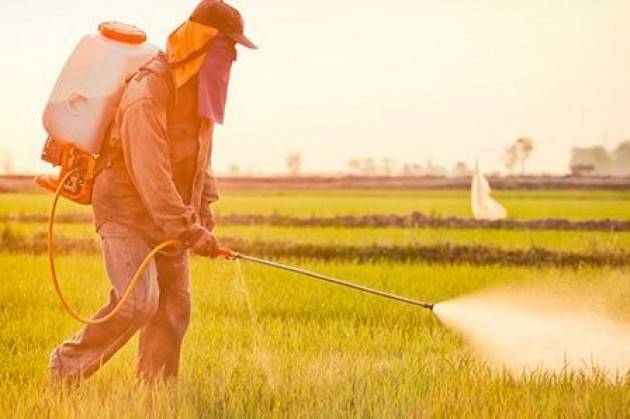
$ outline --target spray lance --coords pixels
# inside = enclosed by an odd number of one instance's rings
[[[275,262],[235,252],[229,249],[220,249],[219,255],[229,260],[243,260],[257,264],[282,270],[298,274],[307,277],[326,282],[345,287],[397,301],[421,307],[429,310],[433,310],[434,304],[405,297],[380,290],[374,289],[347,281],[313,272],[296,267]]]

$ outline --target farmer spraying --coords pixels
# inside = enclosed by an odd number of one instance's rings
[[[97,313],[94,318],[106,317],[117,306],[128,287],[132,289],[130,296],[108,322],[88,325],[77,335],[57,347],[51,354],[50,365],[53,378],[60,381],[71,381],[90,376],[113,355],[139,330],[139,376],[150,381],[162,376],[166,378],[175,377],[179,368],[181,344],[190,319],[190,305],[188,248],[201,255],[215,257],[219,251],[218,242],[212,232],[214,223],[210,205],[218,199],[213,176],[209,169],[215,123],[223,123],[231,67],[236,58],[236,43],[252,49],[257,47],[243,34],[243,21],[238,11],[222,1],[204,0],[196,8],[189,19],[170,35],[165,53],[159,53],[126,79],[126,85],[96,163],[92,197],[95,226],[100,237],[107,273],[112,286],[110,302]],[[129,286],[135,272],[152,249],[168,240],[176,240],[181,244],[164,248],[149,262],[133,288]]]
[[[535,310],[518,309],[511,287],[503,300],[489,295],[433,303],[406,297],[267,259],[269,250],[259,247],[260,257],[221,248],[212,234],[213,223],[209,205],[218,199],[212,176],[203,170],[209,164],[214,123],[223,122],[228,80],[237,42],[254,47],[243,35],[243,26],[238,12],[217,0],[202,2],[189,20],[171,35],[165,55],[146,42],[145,32],[132,26],[111,22],[100,25],[99,33],[84,37],[64,68],[45,111],[44,124],[49,135],[41,158],[62,168],[57,179],[38,177],[37,183],[55,193],[48,225],[48,254],[53,285],[66,313],[88,326],[74,338],[56,348],[51,355],[51,367],[55,383],[74,382],[93,373],[140,330],[139,376],[149,382],[161,377],[174,378],[178,372],[181,344],[190,318],[188,248],[208,257],[221,256],[234,261],[237,285],[243,291],[253,330],[252,358],[263,371],[272,397],[275,393],[273,359],[267,355],[255,311],[241,269],[240,261],[280,270],[428,310],[447,326],[459,331],[492,361],[519,369],[558,366],[563,373],[569,370],[569,360],[604,359],[604,366],[614,368],[612,378],[618,379],[620,372],[628,371],[625,339],[618,339],[618,325],[586,317],[545,315],[537,298]],[[63,296],[55,268],[53,224],[60,196],[82,204],[94,204],[94,214],[112,289],[110,304],[90,319],[78,314]],[[415,335],[404,329],[400,342],[406,346]],[[401,346],[394,355],[413,354]],[[279,255],[299,257],[301,253],[286,252]],[[431,347],[440,349],[431,332]],[[376,371],[391,374],[381,368],[378,355]],[[472,194],[474,203],[485,194]],[[360,366],[355,372],[361,375],[366,369]],[[245,241],[240,250],[248,251]]]
[[[203,0],[188,20],[170,35],[165,54],[146,42],[146,34],[137,27],[114,22],[100,24],[99,34],[87,35],[80,41],[58,79],[44,113],[44,125],[49,135],[41,159],[61,168],[58,177],[39,176],[36,183],[54,193],[48,225],[48,256],[54,289],[65,311],[76,320],[86,325],[80,333],[57,347],[51,354],[50,367],[54,382],[75,382],[94,373],[140,330],[139,376],[150,382],[160,377],[172,378],[178,375],[181,344],[189,323],[190,307],[188,249],[208,257],[220,256],[233,261],[242,260],[430,310],[435,305],[296,267],[221,248],[212,232],[215,223],[209,206],[219,198],[209,169],[214,124],[223,122],[231,67],[236,58],[236,44],[257,48],[243,33],[243,22],[239,12],[222,1]],[[95,225],[101,240],[106,268],[112,288],[109,303],[91,318],[85,317],[72,308],[62,291],[55,263],[54,223],[57,205],[61,197],[86,205],[93,204]]]

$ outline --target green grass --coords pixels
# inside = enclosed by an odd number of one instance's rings
[[[134,376],[136,343],[132,341],[101,371],[72,394],[61,396],[50,391],[46,367],[48,354],[55,345],[78,330],[78,325],[62,312],[50,285],[46,256],[0,252],[0,417],[110,418],[133,417],[494,417],[626,417],[630,409],[630,380],[616,382],[569,373],[558,377],[542,373],[518,377],[492,372],[455,333],[447,329],[430,312],[245,263],[244,274],[258,318],[258,329],[254,329],[230,262],[193,259],[193,320],[183,348],[183,364],[177,390],[161,387],[150,390],[137,383]],[[545,269],[496,266],[437,265],[389,263],[364,264],[307,260],[289,261],[310,269],[412,297],[437,302],[506,284],[543,293],[561,283],[589,297],[586,304],[617,318],[630,322],[630,270],[607,268]],[[449,242],[520,248],[532,246],[586,252],[597,250],[621,251],[630,248],[630,233],[537,231],[374,228],[307,228],[256,226],[219,226],[218,234],[265,240],[345,245]],[[417,210],[428,214],[470,216],[466,191],[320,191],[314,192],[228,191],[216,208],[223,213],[277,213],[298,216],[321,216],[378,213],[406,213]],[[582,191],[508,191],[495,194],[515,218],[565,217],[575,219],[630,218],[630,192]],[[59,272],[67,295],[82,314],[91,313],[104,302],[108,288],[100,255],[67,255],[59,257]],[[0,215],[47,214],[51,196],[44,194],[0,195]],[[59,236],[97,238],[90,224],[57,224]],[[0,228],[27,236],[45,233],[44,223],[0,224]],[[87,213],[90,209],[63,201],[60,213]],[[567,292],[562,303],[572,303],[575,296]]]
[[[63,314],[50,288],[45,257],[7,254],[0,254],[0,270],[5,274],[0,282],[0,357],[3,361],[0,371],[0,416],[5,417],[146,417],[149,409],[158,417],[349,417],[465,416],[469,417],[624,416],[630,407],[630,385],[572,375],[557,377],[538,375],[517,378],[491,373],[481,361],[477,360],[457,335],[443,327],[430,312],[251,265],[244,265],[245,276],[258,316],[259,333],[254,332],[242,295],[235,283],[233,266],[228,262],[195,260],[193,272],[194,313],[191,328],[185,342],[181,377],[176,395],[169,389],[158,389],[151,393],[134,381],[135,345],[128,345],[111,363],[74,393],[63,398],[49,392],[45,368],[49,350],[78,329],[76,323]],[[431,267],[420,264],[393,264],[367,265],[302,262],[306,267],[418,298],[440,301],[505,283],[526,285],[562,282],[597,290],[597,284],[615,283],[628,276],[628,271],[606,269],[570,271],[488,267]],[[60,270],[66,290],[75,305],[85,314],[95,309],[105,299],[107,289],[100,257],[60,257]],[[630,284],[625,280],[609,295],[592,295],[598,303],[605,302],[610,311],[630,320],[626,302],[630,294]]]
[[[469,192],[463,190],[371,191],[345,190],[326,191],[225,191],[216,206],[217,211],[224,213],[278,214],[307,217],[312,216],[355,215],[379,213],[397,213],[402,214],[419,211],[428,215],[471,217]],[[576,220],[609,218],[630,219],[630,192],[602,191],[555,191],[499,191],[494,195],[507,209],[512,219],[565,218]],[[51,194],[0,194],[0,215],[39,214],[47,214],[51,198]],[[64,200],[59,209],[59,213],[78,213],[89,212],[90,208],[69,203]]]
[[[0,194],[0,216],[32,215],[49,214],[50,208],[52,201],[53,195],[48,193],[8,193],[6,194]],[[60,199],[57,211],[57,213],[74,214],[89,213],[92,207],[80,205],[64,199]]]
[[[217,205],[217,210],[226,213],[273,213],[300,216],[311,216],[354,215],[377,213],[409,213],[413,211],[419,211],[428,215],[471,217],[469,192],[463,190],[447,191],[421,191],[362,191],[266,192],[226,192]],[[507,209],[512,219],[555,218],[584,219],[599,218],[630,218],[630,192],[585,191],[501,191],[494,194]]]
[[[432,244],[439,243],[462,244],[475,244],[505,248],[524,248],[537,247],[555,250],[589,252],[596,251],[617,251],[630,249],[630,232],[617,233],[596,231],[508,230],[471,229],[439,229],[369,228],[303,227],[299,228],[267,226],[218,226],[217,235],[227,235],[258,240],[274,240],[299,243],[348,245],[361,246],[379,245]]]
[[[416,229],[394,228],[352,228],[330,227],[286,227],[261,225],[249,226],[220,226],[216,230],[218,237],[229,236],[258,241],[280,241],[290,243],[306,243],[322,245],[335,244],[342,246],[353,246],[425,244],[447,243],[460,245],[467,244],[476,244],[495,247],[519,249],[537,247],[553,250],[584,252],[602,251],[615,252],[630,249],[630,232],[578,231],[526,230],[458,229],[440,229],[424,228]],[[91,224],[67,224],[59,223],[54,226],[58,237],[99,239]],[[17,234],[29,236],[46,234],[47,226],[42,223],[0,223],[0,231],[7,229]]]

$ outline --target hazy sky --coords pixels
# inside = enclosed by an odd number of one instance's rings
[[[257,51],[241,50],[234,68],[225,126],[216,131],[214,165],[220,171],[233,164],[265,172],[284,170],[284,159],[290,151],[301,150],[306,171],[342,170],[351,157],[389,157],[401,162],[423,162],[427,160],[450,167],[460,159],[472,165],[477,157],[487,170],[499,168],[501,150],[520,135],[532,137],[537,145],[529,168],[538,171],[565,172],[571,145],[603,144],[612,147],[618,140],[630,137],[630,1],[624,0],[464,0],[260,1],[232,1],[243,12],[250,37],[262,47]],[[45,137],[40,116],[60,68],[81,36],[95,31],[99,21],[118,20],[144,27],[152,42],[162,47],[168,33],[191,13],[196,0],[110,0],[106,1],[44,0],[0,0],[0,90],[0,150],[10,151],[19,170],[40,170],[46,166],[37,160]]]

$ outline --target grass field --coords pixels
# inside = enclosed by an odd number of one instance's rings
[[[253,325],[246,303],[247,294],[236,278],[234,262],[193,259],[193,321],[185,342],[181,376],[176,390],[166,387],[147,389],[135,381],[135,348],[133,341],[94,377],[72,394],[61,395],[51,392],[46,369],[48,351],[79,328],[77,324],[63,313],[50,287],[46,255],[0,251],[0,417],[147,417],[149,412],[156,417],[626,417],[630,411],[630,379],[609,380],[602,375],[589,376],[570,372],[554,375],[543,372],[517,376],[492,370],[455,332],[443,326],[431,312],[244,263],[243,276],[258,319]],[[630,322],[630,268],[584,267],[573,269],[451,264],[396,263],[385,260],[373,264],[315,259],[285,260],[314,270],[419,299],[438,302],[497,287],[520,287],[542,293],[561,284],[575,290],[592,306],[614,318]],[[254,226],[219,226],[219,235],[293,243],[334,244],[338,246],[413,243],[475,243],[504,248],[535,246],[551,250],[622,251],[629,249],[630,233],[508,230],[456,230],[384,228],[321,228]],[[467,196],[459,191],[340,192],[312,193],[279,191],[263,192],[225,193],[218,210],[227,213],[279,213],[304,216],[423,211],[431,214],[469,216]],[[496,194],[516,218],[566,217],[575,219],[630,218],[630,193],[624,192],[545,191],[541,192],[505,192]],[[101,259],[97,254],[65,254],[59,257],[59,268],[67,295],[82,313],[90,313],[103,303],[108,289]],[[0,214],[46,214],[50,195],[0,195]],[[41,237],[44,224],[3,221],[0,228],[27,237]],[[89,224],[58,225],[59,236],[97,240]],[[85,208],[64,204],[63,213],[83,213]],[[566,303],[577,297],[566,293]]]
[[[311,216],[352,215],[382,213],[397,213],[401,214],[419,211],[427,215],[471,217],[469,192],[463,190],[377,191],[342,190],[322,191],[238,191],[232,190],[221,194],[222,198],[216,205],[216,210],[222,213],[281,214],[300,216]],[[578,190],[580,191],[551,190],[549,191],[498,191],[494,194],[506,208],[513,219],[566,218],[575,220],[611,218],[630,219],[630,192]],[[50,197],[44,194],[5,194],[0,198],[6,205],[0,205],[0,215],[37,214],[44,214],[48,212]],[[62,201],[58,213],[81,213],[88,212],[89,208]]]
[[[234,236],[252,240],[300,243],[345,245],[373,245],[449,243],[458,244],[476,244],[508,248],[524,248],[537,247],[573,251],[618,251],[630,249],[630,232],[582,231],[559,231],[547,230],[539,231],[517,230],[464,229],[442,229],[422,228],[416,229],[394,228],[376,228],[302,227],[298,228],[262,225],[218,226],[216,231],[219,237]],[[64,224],[60,223],[55,226],[55,231],[60,237],[75,238],[90,238],[97,242],[98,238],[91,224]],[[43,223],[0,223],[0,232],[7,230],[26,236],[41,236],[46,234],[47,226]]]

